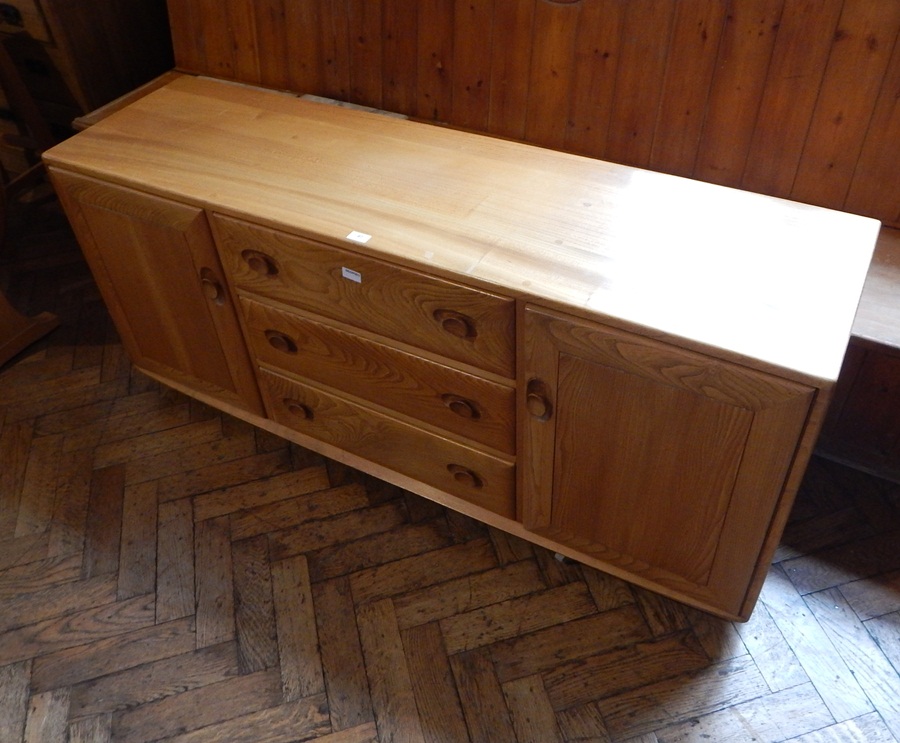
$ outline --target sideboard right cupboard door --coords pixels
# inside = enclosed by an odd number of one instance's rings
[[[201,394],[261,415],[262,405],[232,298],[225,281],[205,212],[198,208],[51,168],[52,179],[123,342],[136,366]]]
[[[616,575],[733,618],[747,614],[765,566],[766,538],[776,512],[783,512],[786,483],[816,390],[755,370],[562,314],[531,307],[525,309],[522,400],[521,507],[525,527],[593,559]]]

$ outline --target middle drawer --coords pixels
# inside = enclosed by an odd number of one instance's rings
[[[246,322],[254,355],[259,361],[361,398],[509,454],[515,453],[515,389],[319,322],[309,317],[285,311],[242,297],[240,301]]]

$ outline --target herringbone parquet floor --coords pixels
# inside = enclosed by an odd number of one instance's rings
[[[51,212],[13,235],[4,258],[10,296],[23,309],[56,311],[63,327],[0,370],[0,741],[327,741],[532,742],[573,741],[864,741],[900,741],[900,487],[815,459],[754,616],[743,626],[720,621],[571,563],[267,435],[163,388],[132,371],[72,241],[46,236],[58,226]]]

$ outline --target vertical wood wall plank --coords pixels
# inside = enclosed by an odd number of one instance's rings
[[[196,0],[190,3],[193,7],[193,18],[198,19],[198,25],[193,29],[195,36],[187,41],[199,45],[198,59],[202,65],[196,71],[228,79],[235,79],[235,69],[229,20],[229,5],[218,0]]]
[[[535,29],[532,41],[532,54],[525,136],[527,140],[547,147],[562,148],[565,144],[565,139],[569,116],[570,82],[574,75],[575,59],[575,42],[583,3],[559,4],[538,0],[535,10]]]
[[[677,4],[662,95],[653,140],[649,164],[651,168],[687,177],[692,174],[698,150],[709,91],[725,16],[725,4],[720,0],[699,0],[691,3]]]
[[[418,31],[418,15],[410,9],[406,0],[383,0],[383,21],[384,27],[383,50],[383,107],[387,110],[409,115],[415,112],[416,100]]]
[[[900,36],[898,36],[890,63],[872,119],[868,128],[862,151],[844,208],[850,211],[867,214],[896,225],[900,225],[900,180],[896,177],[900,168],[900,99]]]
[[[285,87],[281,84],[288,58],[288,48],[285,0],[255,0],[254,6],[255,18],[254,24],[257,34],[257,69],[260,85],[277,88]]]
[[[320,0],[319,29],[321,44],[320,50],[321,90],[313,92],[340,100],[349,100],[350,92],[350,56],[348,34],[348,0]]]
[[[622,26],[627,0],[597,0],[583,6],[575,47],[575,67],[572,83],[571,104],[565,149],[578,153],[595,157],[604,157],[612,112],[610,103],[614,97],[617,70],[619,62],[622,37]]]
[[[645,166],[649,163],[655,125],[665,71],[675,5],[670,3],[661,3],[656,0],[633,0],[628,5],[624,22],[624,33],[608,138],[607,151],[610,158],[629,165]]]
[[[286,31],[286,60],[283,64],[282,77],[283,84],[274,87],[284,87],[302,94],[321,94],[324,89],[323,71],[324,67],[324,53],[321,31],[323,24],[321,17],[321,0],[285,0],[284,10]]]
[[[779,27],[742,184],[747,189],[784,197],[790,194],[815,105],[844,0],[787,0]]]
[[[198,14],[196,4],[183,0],[167,0],[167,8],[169,23],[172,30],[173,54],[178,67],[186,71],[204,71],[210,60],[203,54],[202,35],[206,20]]]
[[[422,119],[448,122],[452,104],[452,77],[454,0],[421,0],[418,5],[418,51],[417,98],[416,115]]]
[[[494,0],[494,43],[491,50],[491,70],[489,131],[500,136],[518,139],[525,139],[525,115],[529,94],[528,82],[530,74],[532,29],[534,21],[535,0]]]
[[[783,0],[742,0],[731,4],[720,47],[716,71],[710,93],[709,105],[694,176],[702,180],[732,186],[740,183],[746,163],[782,8]]]
[[[494,0],[456,0],[454,19],[454,38],[466,42],[454,45],[452,93],[453,110],[452,119],[457,126],[484,132],[488,129],[491,77],[491,55],[484,52],[492,48]],[[476,49],[485,50],[479,53],[471,53]]]
[[[256,14],[254,8],[254,0],[232,0],[227,6],[230,42],[233,50],[234,66],[234,75],[236,79],[253,84],[259,84],[261,80],[259,58],[259,30],[256,25]]]
[[[350,86],[349,101],[378,108],[382,108],[382,0],[348,0],[348,41]]]
[[[900,3],[874,3],[869,0],[845,0],[843,11],[796,180],[791,195],[796,199],[836,208],[843,206],[871,117],[900,24]]]

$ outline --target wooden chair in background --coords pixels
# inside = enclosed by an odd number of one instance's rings
[[[14,208],[28,208],[29,204],[23,202],[22,198],[33,193],[43,182],[45,173],[39,155],[59,140],[34,99],[10,50],[10,44],[18,41],[13,37],[4,36],[0,43],[0,82],[20,131],[19,135],[3,134],[4,142],[15,146],[26,152],[29,164],[23,172],[11,176],[0,163],[0,251],[5,247],[10,211]],[[34,316],[23,315],[11,305],[0,288],[0,366],[59,325],[59,319],[50,312],[42,312]]]

